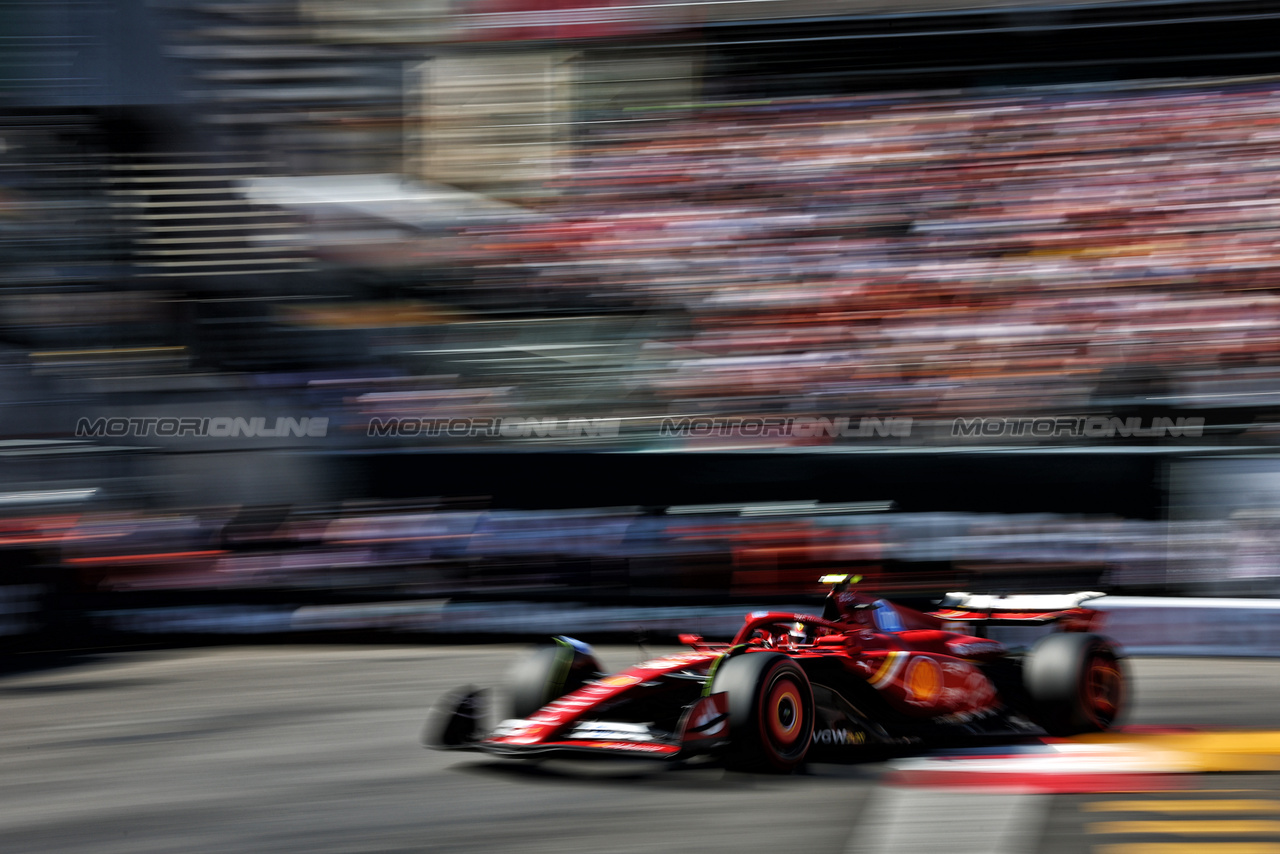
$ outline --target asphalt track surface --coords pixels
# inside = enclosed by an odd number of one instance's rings
[[[712,767],[659,770],[646,766],[524,765],[477,755],[424,751],[419,741],[426,710],[444,691],[465,683],[496,684],[521,646],[315,647],[279,646],[194,649],[97,654],[28,669],[10,667],[0,680],[0,852],[165,852],[455,852],[459,854],[599,852],[678,854],[685,852],[859,852],[872,815],[885,812],[884,764],[816,765],[790,778],[739,774]],[[1130,724],[1274,727],[1280,711],[1280,661],[1139,659],[1132,661],[1137,697]],[[989,851],[983,827],[1008,821],[1010,805],[973,791],[932,806],[933,831],[922,826],[919,846],[894,846],[899,850]],[[1033,850],[1074,853],[1104,850],[1083,828],[1125,829],[1128,825],[1088,823],[1090,808],[1073,794],[1040,804]],[[1273,774],[1200,776],[1202,787],[1231,791],[1272,791]],[[605,667],[620,668],[643,657],[636,648],[612,647],[597,650]],[[955,844],[941,845],[929,836],[938,833],[940,809],[954,809]]]

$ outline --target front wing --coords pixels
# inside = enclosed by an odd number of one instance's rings
[[[702,697],[685,710],[675,732],[663,732],[641,724],[600,721],[583,721],[564,727],[536,719],[503,721],[489,733],[479,733],[480,724],[487,716],[487,692],[463,689],[436,706],[429,715],[423,737],[424,744],[435,749],[479,751],[506,757],[604,756],[675,760],[714,752],[728,745],[728,694],[718,693]]]

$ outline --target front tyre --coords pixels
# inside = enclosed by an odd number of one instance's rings
[[[551,702],[582,687],[601,673],[601,667],[593,654],[582,645],[558,639],[556,645],[539,649],[528,657],[516,663],[509,673],[507,687],[507,713],[510,718],[525,719]]]
[[[712,679],[711,693],[728,692],[731,753],[728,764],[737,769],[789,773],[804,761],[813,735],[815,710],[812,688],[805,672],[784,654],[758,652],[744,654],[721,660]]]
[[[1129,685],[1122,659],[1112,642],[1098,635],[1081,633],[1058,633],[1044,636],[1034,645],[1024,666],[1024,682],[1036,721],[1051,734],[1059,736],[1104,731],[1113,728],[1126,710],[1129,696]]]

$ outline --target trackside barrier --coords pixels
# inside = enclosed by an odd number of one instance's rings
[[[1263,657],[1280,656],[1280,600],[1262,599],[1115,597],[1108,596],[1090,602],[1088,606],[1104,612],[1101,631],[1118,641],[1127,653],[1138,655],[1198,656],[1240,656]]]
[[[344,625],[351,628],[365,620],[363,627],[405,631],[451,633],[461,638],[483,634],[506,635],[543,635],[641,632],[674,638],[679,632],[694,632],[710,637],[731,637],[741,626],[745,614],[753,610],[773,610],[810,613],[813,605],[733,606],[598,606],[574,603],[472,602],[443,604],[438,610],[388,612],[372,610],[367,606],[345,606],[341,609],[303,607],[294,614],[295,631],[318,631]],[[372,618],[378,620],[376,625],[366,622]]]
[[[664,607],[600,606],[574,603],[478,602],[454,603],[443,599],[354,604],[292,607],[268,606],[201,606],[101,611],[91,615],[95,624],[110,630],[134,634],[256,634],[347,632],[379,632],[450,635],[462,639],[483,635],[512,636],[642,632],[649,635],[674,639],[679,632],[694,632],[710,637],[731,637],[742,625],[744,614],[756,609],[811,613],[813,605],[668,606]]]
[[[680,632],[692,632],[715,638],[729,637],[741,626],[744,615],[754,609],[813,613],[814,605],[634,607],[568,603],[486,602],[453,603],[444,599],[357,604],[291,607],[232,606],[140,609],[99,612],[93,616],[100,625],[116,631],[145,634],[249,634],[358,631],[452,635],[461,639],[481,635],[540,635],[644,632],[651,635],[673,637]],[[1105,597],[1090,601],[1089,606],[1103,612],[1101,631],[1116,640],[1129,654],[1183,656],[1280,656],[1280,600],[1199,598]]]

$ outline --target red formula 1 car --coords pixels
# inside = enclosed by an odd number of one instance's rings
[[[677,759],[717,754],[731,767],[788,773],[807,760],[857,760],[873,745],[898,746],[956,743],[986,736],[1075,733],[1110,729],[1123,711],[1128,690],[1122,658],[1113,642],[1088,631],[1096,613],[1082,606],[1097,594],[995,597],[950,593],[939,610],[927,614],[851,590],[849,576],[828,576],[833,587],[822,616],[774,612],[752,613],[730,643],[710,643],[696,636],[680,636],[692,650],[649,660],[612,675],[604,674],[588,646],[565,637],[516,666],[507,689],[507,715],[489,732],[480,731],[487,714],[486,690],[461,689],[431,711],[423,741],[436,749],[473,749],[504,756],[609,755]],[[1041,626],[1044,632],[1027,651],[1018,651],[987,636],[991,626]]]

